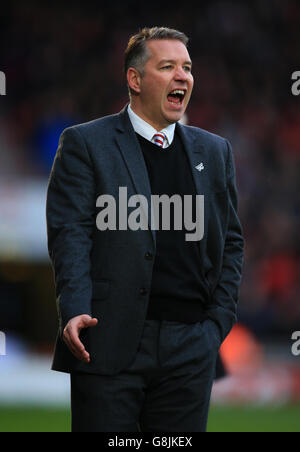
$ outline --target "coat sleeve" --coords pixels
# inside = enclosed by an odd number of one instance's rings
[[[242,227],[238,217],[238,198],[236,182],[236,174],[233,154],[231,146],[226,139],[227,151],[228,155],[227,160],[227,180],[228,212],[228,226],[224,244],[222,268],[220,278],[216,287],[212,295],[212,302],[208,310],[208,317],[216,322],[220,330],[222,342],[237,321],[237,306],[241,281],[244,255],[244,241]]]
[[[78,315],[85,314],[91,315],[91,298],[92,290],[90,254],[92,247],[92,236],[95,217],[95,189],[94,174],[88,152],[83,138],[77,128],[69,128],[62,133],[50,177],[47,192],[46,213],[49,254],[53,268],[55,281],[57,304],[61,332],[70,319]]]

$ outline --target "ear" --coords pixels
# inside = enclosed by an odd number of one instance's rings
[[[127,82],[130,89],[137,93],[140,93],[141,89],[140,87],[141,81],[141,77],[140,73],[135,69],[136,68],[130,67],[127,72]]]

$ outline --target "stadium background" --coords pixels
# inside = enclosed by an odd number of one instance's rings
[[[292,73],[300,68],[300,41],[298,36],[300,6],[298,1],[256,0],[245,2],[203,0],[197,4],[186,2],[182,5],[167,1],[161,4],[132,1],[88,2],[83,5],[76,2],[11,2],[1,5],[0,30],[0,70],[6,74],[6,96],[0,96],[0,330],[6,334],[6,356],[0,356],[0,431],[69,431],[69,397],[67,376],[49,371],[57,324],[52,275],[46,247],[45,202],[47,183],[60,132],[67,126],[119,111],[128,101],[122,66],[125,47],[129,36],[144,26],[162,25],[182,30],[189,36],[195,86],[191,102],[187,112],[187,122],[224,136],[231,141],[235,153],[240,201],[240,214],[246,240],[246,255],[239,310],[239,322],[222,348],[222,354],[229,376],[215,383],[209,426],[209,431],[300,431],[300,357],[292,355],[292,332],[300,330],[300,241],[299,237],[300,215],[299,179],[300,145],[300,98],[291,95]]]

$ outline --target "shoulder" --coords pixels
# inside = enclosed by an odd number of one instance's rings
[[[114,114],[99,118],[86,122],[74,125],[68,128],[63,131],[64,134],[68,133],[76,135],[80,135],[84,139],[96,137],[101,133],[102,137],[106,134],[111,134],[112,129],[115,127],[118,121],[118,114]]]

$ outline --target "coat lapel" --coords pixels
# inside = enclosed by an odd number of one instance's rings
[[[181,137],[185,150],[187,154],[191,169],[192,176],[195,184],[196,192],[199,195],[204,195],[208,194],[209,185],[208,170],[208,156],[207,151],[203,143],[199,143],[196,138],[195,134],[192,134],[187,127],[183,126],[178,123],[177,125],[178,131]]]
[[[127,111],[127,106],[119,113],[119,121],[117,127],[117,133],[116,137],[117,143],[123,157],[132,180],[132,182],[137,194],[145,196],[148,204],[148,211],[144,213],[148,216],[148,227],[152,234],[154,245],[156,247],[156,237],[155,230],[151,228],[151,218],[150,214],[151,202],[151,190],[150,183],[146,166],[143,156],[141,148],[130,120]]]
[[[190,163],[191,171],[195,186],[197,195],[204,195],[204,238],[200,241],[198,243],[200,253],[200,257],[202,264],[200,269],[205,280],[206,271],[211,267],[206,251],[206,239],[208,228],[210,196],[209,164],[209,158],[208,151],[204,143],[199,141],[196,137],[196,134],[192,133],[188,127],[183,126],[178,123],[177,127]]]

